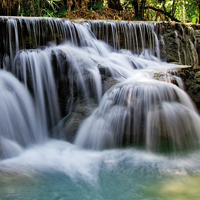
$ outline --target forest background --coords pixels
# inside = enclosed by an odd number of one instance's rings
[[[0,0],[0,15],[7,16],[29,16],[56,17],[70,19],[79,19],[110,20],[127,20],[132,21],[136,20],[153,21],[174,21],[181,22],[200,23],[200,0]]]

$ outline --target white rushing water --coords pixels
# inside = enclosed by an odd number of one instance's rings
[[[11,71],[22,83],[27,93],[31,93],[31,100],[34,105],[27,107],[34,110],[37,120],[45,134],[57,124],[60,118],[59,105],[60,101],[68,102],[62,109],[66,110],[65,115],[69,115],[78,98],[90,104],[91,98],[95,100],[99,105],[96,109],[81,125],[76,135],[75,144],[79,146],[91,149],[103,149],[131,145],[156,151],[164,148],[174,151],[199,147],[199,117],[191,100],[184,91],[180,78],[175,75],[177,71],[171,70],[177,66],[160,61],[159,39],[155,31],[157,25],[144,23],[106,22],[89,22],[75,23],[59,19],[39,18],[2,18],[8,29],[8,42],[9,51],[5,54],[2,62],[4,71]],[[26,42],[21,36],[24,26],[32,39],[33,47],[37,47],[52,38],[53,42],[58,42],[56,34],[66,41],[58,45],[50,42],[47,47],[26,50],[24,46]],[[7,129],[2,131],[3,137],[22,143],[12,130],[12,124],[9,124]],[[107,91],[103,91],[103,80],[112,77],[117,83]],[[106,36],[105,40],[108,44],[112,40],[113,47],[96,38],[95,34],[99,38]],[[20,140],[26,140],[27,134],[22,133],[26,131],[20,131],[23,136]],[[126,49],[121,49],[121,40],[124,40]],[[24,117],[27,122],[31,124],[34,120]],[[52,36],[48,38],[43,33],[48,33]],[[29,110],[22,113],[28,116]],[[180,88],[172,84],[172,81],[176,83]],[[60,86],[63,90],[58,94]],[[14,116],[22,115],[15,112]],[[3,108],[8,109],[9,104]],[[42,34],[43,40],[39,40]],[[12,113],[8,117],[13,118]],[[5,44],[7,39],[3,38]],[[20,96],[24,96],[21,91]],[[33,134],[36,139],[38,136]]]
[[[106,200],[117,199],[173,199],[173,196],[164,197],[153,188],[160,184],[160,188],[166,191],[165,179],[173,180],[173,177],[190,178],[193,182],[193,176],[198,176],[199,170],[200,118],[192,101],[184,91],[182,81],[176,75],[176,65],[163,62],[160,58],[159,41],[155,24],[115,22],[86,22],[76,23],[58,19],[22,18],[6,18],[0,18],[7,24],[8,38],[8,44],[1,64],[0,79],[0,172],[2,178],[0,182],[0,199],[49,199],[88,199]],[[91,98],[98,104],[95,110],[91,105],[92,112],[80,125],[73,144],[64,141],[50,139],[50,136],[58,138],[60,133],[52,133],[52,131],[62,117],[59,107],[63,105],[61,112],[68,116],[72,112],[77,101],[84,101],[90,108]],[[107,91],[103,90],[108,77],[114,82]],[[21,35],[24,27],[32,40],[28,42],[26,36]],[[155,154],[172,152],[172,156]],[[199,196],[198,191],[194,190],[193,195]],[[184,151],[189,155],[179,154]],[[120,40],[124,40],[124,45],[121,44]],[[3,44],[7,43],[5,36]]]

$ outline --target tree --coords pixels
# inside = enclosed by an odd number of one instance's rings
[[[188,21],[193,22],[200,23],[200,0],[189,0],[191,1],[184,0],[186,11],[186,17]]]
[[[176,11],[178,3],[179,2],[181,1],[179,0],[175,0],[171,1],[170,5],[168,0],[168,4],[167,5],[167,0],[158,0],[156,1],[158,2],[154,1],[155,2],[153,6],[149,5],[146,8],[162,13],[166,18],[169,18],[174,21],[180,22],[180,20],[178,20],[175,16]]]
[[[103,6],[104,0],[62,0],[62,3],[68,11],[74,10],[75,9],[79,9],[84,7],[89,9],[92,8],[95,10],[96,9]]]
[[[125,0],[125,5],[126,9],[128,7],[130,7],[130,5],[134,8],[135,14],[135,18],[138,19],[144,19],[145,10],[146,8],[146,4],[147,0]]]
[[[0,0],[0,15],[17,15],[14,13],[17,13],[18,5],[18,1],[14,0],[10,0],[4,1],[6,0]]]
[[[117,11],[123,10],[122,6],[121,5],[120,0],[108,0],[108,7],[114,9],[115,10],[119,10]]]
[[[191,22],[195,23],[200,22],[200,0],[148,0],[147,3],[148,4],[146,8],[156,12],[157,13],[161,13],[167,19],[168,19],[179,22],[180,21],[186,22],[184,21]]]
[[[199,21],[198,21],[200,24],[200,0],[198,0],[197,4],[198,2],[198,9],[199,17]]]

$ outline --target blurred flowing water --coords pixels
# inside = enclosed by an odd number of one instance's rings
[[[35,199],[74,199],[121,200],[138,199],[142,200],[159,199],[199,199],[200,193],[197,186],[199,182],[200,162],[199,142],[200,119],[195,107],[189,97],[184,91],[181,79],[175,75],[176,64],[168,64],[160,59],[160,50],[159,45],[163,38],[158,36],[158,32],[162,32],[156,24],[94,21],[96,22],[72,22],[60,19],[36,18],[1,17],[0,22],[2,29],[1,43],[2,47],[0,57],[1,61],[0,84],[0,199],[30,200]],[[62,140],[60,130],[54,129],[62,118],[69,115],[72,111],[77,99],[84,99],[89,106],[92,98],[98,106],[94,109],[91,105],[91,114],[80,125],[73,143]],[[108,90],[104,91],[102,80],[111,77],[115,82]],[[61,107],[61,96],[65,105]]]

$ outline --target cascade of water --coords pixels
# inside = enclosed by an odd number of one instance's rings
[[[4,71],[0,71],[0,98],[1,102],[0,107],[0,135],[8,139],[4,141],[12,140],[10,141],[16,142],[23,146],[28,146],[32,144],[44,141],[47,137],[47,133],[44,129],[43,125],[40,120],[39,121],[40,117],[39,113],[35,112],[35,107],[32,99],[29,93],[26,89],[14,76],[9,73]]]
[[[82,27],[80,24],[84,25],[90,32],[90,37],[93,33],[97,38],[102,40],[113,47],[115,51],[124,48],[130,50],[134,53],[140,54],[143,51],[148,49],[151,54],[160,58],[160,50],[159,48],[162,42],[163,35],[166,34],[163,23],[142,23],[126,22],[104,21],[81,21],[78,23],[71,22],[66,20],[59,19],[45,18],[12,17],[11,17],[0,17],[0,24],[5,28],[1,30],[2,40],[4,40],[2,44],[5,51],[8,55],[9,53],[12,58],[17,49],[34,48],[46,45],[49,41],[53,41],[57,44],[66,39],[76,45],[82,45],[82,41],[87,42],[83,40]],[[189,47],[192,52],[185,52],[189,58],[187,60],[187,64],[191,64],[197,67],[198,59],[196,48],[196,39],[194,39],[194,45],[189,35],[185,34],[182,26],[180,24],[181,32],[181,38],[185,38],[190,44],[185,46],[182,51],[182,45],[181,47],[181,51],[178,51],[179,55],[179,61],[185,62],[182,53]],[[179,31],[175,31],[177,43],[180,46],[180,42],[178,40]],[[166,53],[162,52],[162,59],[165,54]],[[192,28],[188,31],[192,32]]]
[[[103,40],[107,43],[112,45],[116,51],[117,50],[123,48],[130,50],[134,53],[140,54],[142,52],[146,49],[148,49],[151,55],[156,55],[159,59],[160,57],[159,46],[159,42],[157,34],[155,32],[155,24],[143,23],[134,23],[118,22],[112,21],[114,22],[104,21],[90,21],[92,22],[88,22],[90,26],[91,31],[93,32],[98,39],[102,39]]]
[[[5,28],[8,29],[9,37],[7,37],[6,32],[4,32],[8,30],[2,30],[2,35],[4,35],[4,42],[5,50],[8,54],[9,50],[11,58],[19,49],[30,48],[35,48],[44,45],[49,41],[53,41],[57,43],[61,41],[66,39],[70,41],[76,45],[80,43],[82,45],[87,43],[87,37],[83,40],[83,35],[86,30],[78,23],[71,22],[66,20],[47,18],[42,18],[12,17],[1,17],[0,22],[3,26],[6,22]],[[159,44],[157,35],[155,32],[155,24],[143,23],[110,22],[100,21],[90,21],[86,22],[81,22],[87,30],[90,30],[90,38],[91,36],[91,30],[98,39],[102,39],[114,47],[114,51],[123,48],[129,49],[135,53],[139,54],[145,49],[149,49],[150,53],[159,57]],[[12,34],[15,35],[15,40],[12,39]],[[9,47],[7,47],[7,42],[9,42]],[[11,27],[13,30],[12,32]]]
[[[75,143],[82,147],[97,149],[101,149],[129,145],[143,146],[148,149],[153,150],[160,150],[160,138],[165,138],[167,146],[173,150],[187,148],[194,146],[199,144],[198,129],[198,123],[194,122],[199,120],[194,107],[189,98],[181,89],[168,83],[157,81],[153,79],[156,70],[167,69],[174,67],[165,63],[161,62],[160,57],[159,41],[156,32],[155,24],[140,23],[112,22],[86,22],[76,23],[60,19],[36,18],[5,18],[8,25],[9,38],[4,39],[4,44],[9,39],[9,51],[5,51],[3,66],[4,70],[10,71],[25,85],[27,92],[29,89],[33,97],[33,102],[37,118],[40,123],[40,127],[45,133],[56,125],[60,119],[58,100],[60,104],[64,104],[61,108],[62,117],[64,117],[72,112],[75,101],[82,100],[90,104],[90,99],[95,99],[99,106],[88,119],[85,120],[78,131]],[[102,80],[107,79],[109,76],[116,80],[119,84],[115,85],[102,96],[103,92]],[[26,146],[30,142],[23,142],[27,137],[21,133],[22,143],[15,139],[15,134],[11,137],[5,137],[13,132],[11,131],[2,136],[15,141]],[[173,121],[175,124],[185,123],[184,131],[184,133],[173,124],[170,129],[170,114],[174,115]],[[24,26],[28,34],[24,39],[19,40],[23,31]],[[181,85],[181,80],[176,77],[174,72],[173,78],[176,80],[177,85]],[[193,139],[186,144],[187,139],[185,135],[191,135]],[[154,131],[157,138],[155,146],[152,140]],[[47,41],[53,42],[47,47],[40,47],[41,45],[45,45]],[[169,113],[166,111],[178,108],[178,111]],[[38,47],[36,50],[26,50],[22,48],[32,48]],[[27,47],[26,43],[31,37],[33,39]],[[165,81],[172,82],[170,77],[166,76]],[[166,128],[161,121],[167,121]],[[15,32],[15,37],[13,43],[12,36]],[[62,40],[68,40],[58,45]],[[191,119],[191,123],[184,122]],[[105,40],[108,44],[100,40],[99,39]],[[183,138],[179,140],[181,133]],[[112,42],[112,47],[108,45]],[[13,127],[10,123],[9,127]]]
[[[48,42],[53,41],[57,43],[61,42],[63,39],[67,39],[71,41],[75,44],[77,44],[78,38],[76,34],[76,29],[73,22],[68,21],[60,19],[44,18],[40,18],[36,17],[32,18],[24,17],[0,17],[0,25],[6,28],[1,30],[1,33],[3,36],[5,53],[10,53],[11,61],[16,52],[20,49],[30,49],[39,47],[47,44]],[[13,34],[16,37],[13,41]],[[7,35],[8,32],[8,37]]]
[[[166,149],[175,150],[183,150],[192,146],[196,148],[199,144],[199,122],[200,118],[197,114],[195,109],[189,98],[182,90],[175,86],[165,82],[159,83],[154,80],[146,78],[143,76],[139,76],[130,79],[125,82],[114,87],[105,94],[100,105],[93,113],[81,126],[74,144],[87,148],[100,149],[121,146],[124,144],[130,144],[146,146],[148,148],[146,149],[157,150],[164,148],[164,141]]]
[[[8,31],[9,37],[9,41],[10,57],[12,61],[14,56],[14,51],[16,54],[19,50],[19,46],[18,33],[17,21],[12,19],[8,21]],[[14,29],[15,43],[15,48],[13,51],[12,42],[12,28]]]
[[[163,43],[163,37],[157,35],[160,30],[152,24],[118,22],[83,22],[75,23],[60,19],[20,18],[0,17],[0,26],[4,20],[4,28],[0,30],[0,47],[0,67],[4,69],[0,71],[0,199],[59,199],[86,200],[93,199],[104,200],[118,199],[122,200],[133,199],[179,199],[199,197],[198,178],[193,176],[199,176],[200,160],[200,150],[184,155],[169,156],[152,153],[146,151],[160,152],[171,151],[176,152],[198,148],[200,144],[200,118],[193,103],[183,89],[183,84],[175,69],[177,65],[164,63],[160,59],[159,44]],[[65,125],[69,128],[71,124],[80,128],[73,136],[75,145],[55,139],[49,139],[49,135],[59,139],[68,138],[60,136],[70,136],[70,128],[64,133]],[[121,146],[136,147],[143,147],[140,150],[133,148],[92,151],[81,149],[85,148],[98,150],[110,148],[116,148]],[[180,186],[177,182],[187,182],[192,185]],[[59,106],[63,118],[59,121]],[[70,118],[74,114],[75,118],[69,123]],[[78,123],[79,118],[86,121]],[[179,39],[181,51],[182,41]],[[89,106],[88,118],[86,112]],[[177,197],[176,192],[182,193]]]
[[[83,96],[87,98],[92,94],[95,99],[99,102],[101,98],[102,94],[101,77],[96,63],[94,59],[91,59],[89,55],[87,54],[91,52],[90,46],[88,49],[86,48],[81,49],[74,46],[70,44],[65,44],[61,45],[56,47],[57,48],[52,48],[52,52],[56,55],[56,59],[58,63],[59,68],[62,75],[62,71],[67,69],[63,69],[63,62],[66,62],[67,66],[66,67],[72,77],[68,77],[70,79],[71,78],[71,83],[69,79],[69,85],[68,88],[73,88],[73,93],[74,93],[76,89],[78,93]],[[92,44],[95,56],[96,55],[98,55],[98,51],[94,48],[95,44]],[[59,56],[62,54],[62,57]]]
[[[154,110],[149,111],[147,115],[146,134],[146,141],[147,149],[151,150],[154,149],[154,150],[169,149],[173,151],[190,149],[199,147],[199,142],[200,140],[198,132],[200,127],[199,122],[199,117],[197,113],[178,103],[173,103],[163,102],[162,104],[157,106]]]
[[[55,126],[60,118],[59,113],[59,109],[57,99],[57,95],[55,83],[52,69],[51,58],[51,52],[48,48],[44,51],[21,51],[17,54],[16,54],[12,70],[13,74],[16,74],[17,77],[23,81],[26,87],[33,91],[33,94],[36,106],[36,111],[40,116],[40,120],[45,127],[48,127],[50,124],[50,127]],[[47,121],[47,116],[49,116],[49,124]]]

